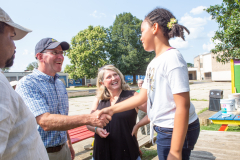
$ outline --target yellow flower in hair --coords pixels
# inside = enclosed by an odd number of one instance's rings
[[[172,29],[175,23],[176,25],[177,21],[175,18],[171,18],[170,21],[169,23],[168,21],[167,27],[170,29]]]

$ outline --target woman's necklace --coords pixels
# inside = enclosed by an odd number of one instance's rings
[[[122,91],[121,89],[120,92],[116,95],[118,96],[111,97],[110,100],[111,106],[115,104],[119,98],[120,95]]]

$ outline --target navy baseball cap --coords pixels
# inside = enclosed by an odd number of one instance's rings
[[[67,42],[63,41],[64,42],[59,42],[56,40],[52,38],[45,38],[41,40],[36,44],[35,51],[35,56],[38,53],[40,53],[47,49],[53,49],[59,46],[60,44],[63,51],[70,49],[69,48],[69,44]]]

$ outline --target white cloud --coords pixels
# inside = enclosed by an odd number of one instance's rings
[[[171,39],[169,42],[171,46],[178,49],[183,48],[187,48],[188,46],[188,41],[185,41],[178,37],[174,39]]]
[[[195,17],[197,18],[190,16],[187,12],[182,18],[181,16],[180,23],[183,24],[185,26],[191,28],[189,27],[193,28],[200,27],[206,25],[207,23],[208,18],[204,17],[205,18]]]
[[[34,53],[29,51],[30,50],[25,49],[23,53],[23,55],[34,55]]]
[[[218,40],[214,41],[213,43],[212,38],[214,36],[215,32],[214,31],[210,31],[207,35],[210,39],[208,43],[204,43],[202,47],[204,48],[202,49],[208,51],[209,53],[211,49],[215,48],[215,45],[221,42]]]
[[[215,47],[215,44],[212,42],[210,42],[206,44],[204,42],[203,46],[203,50],[209,51]]]
[[[96,18],[99,18],[106,17],[106,14],[97,12],[97,10],[96,10],[91,14],[90,15]]]
[[[197,7],[192,9],[190,12],[191,13],[194,15],[201,14],[204,10],[204,9],[208,8],[205,6],[199,6]]]
[[[215,35],[215,31],[211,31],[206,35],[210,38],[211,38]]]
[[[187,13],[180,19],[179,23],[188,28],[190,32],[190,35],[187,35],[185,32],[186,38],[187,40],[191,39],[195,39],[201,36],[203,36],[204,27],[207,23],[209,19],[209,17],[203,17],[205,18],[197,17],[193,17],[191,16]]]

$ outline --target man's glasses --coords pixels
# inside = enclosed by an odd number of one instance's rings
[[[56,55],[63,54],[61,55],[66,56],[66,52],[64,51],[45,51],[41,53],[46,53],[50,52],[51,54]]]

